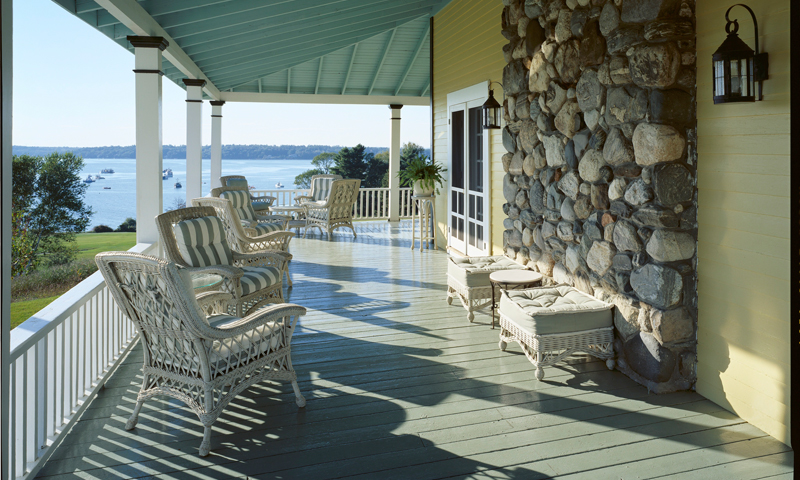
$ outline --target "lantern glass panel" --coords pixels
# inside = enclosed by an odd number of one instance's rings
[[[714,95],[717,96],[725,95],[726,93],[725,89],[724,66],[725,61],[719,60],[714,62]]]
[[[730,61],[731,69],[731,90],[730,94],[733,96],[742,96],[742,76],[741,59],[735,59]]]

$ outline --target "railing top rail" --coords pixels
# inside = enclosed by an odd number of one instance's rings
[[[11,331],[10,338],[10,357],[9,362],[13,362],[28,349],[59,325],[59,320],[75,312],[80,306],[84,304],[86,299],[100,291],[104,285],[104,279],[99,271],[94,273],[30,318]],[[139,243],[128,251],[138,253],[147,253],[158,244]]]

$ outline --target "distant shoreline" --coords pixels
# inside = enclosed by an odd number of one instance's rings
[[[232,145],[222,145],[222,159],[251,160],[310,160],[321,153],[330,152],[338,152],[343,146],[319,145]],[[47,156],[54,152],[71,152],[84,158],[105,159],[135,159],[135,146],[73,147],[51,147],[23,146],[13,145],[12,150],[13,155]],[[163,145],[163,159],[186,160],[186,145]],[[388,147],[367,147],[367,152],[375,154],[388,150]],[[204,146],[202,150],[202,159],[210,159],[210,146]],[[430,156],[430,151],[426,149],[426,154]]]

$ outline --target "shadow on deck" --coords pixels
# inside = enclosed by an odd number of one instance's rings
[[[490,316],[479,312],[471,325],[462,307],[445,303],[446,255],[443,251],[411,250],[409,222],[393,227],[383,222],[358,224],[358,239],[343,230],[330,242],[320,234],[292,240],[294,288],[290,289],[286,300],[309,308],[293,340],[293,360],[307,403],[305,410],[296,408],[291,386],[267,382],[254,386],[231,403],[215,425],[210,456],[203,458],[196,456],[203,429],[195,415],[178,401],[158,397],[145,403],[136,430],[123,430],[140,386],[141,347],[137,345],[37,477],[215,479],[219,478],[304,479],[352,477],[389,479],[480,478],[494,479],[585,478],[791,478],[793,467],[792,449],[692,391],[656,396],[618,372],[606,370],[604,363],[577,356],[564,364],[546,369],[545,381],[537,381],[530,363],[514,343],[504,352],[498,351],[498,331],[489,329]]]

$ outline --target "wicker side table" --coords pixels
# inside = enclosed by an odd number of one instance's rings
[[[495,311],[497,307],[497,303],[495,293],[495,287],[508,290],[515,289],[522,289],[540,286],[543,277],[541,274],[528,270],[516,269],[518,270],[502,270],[491,273],[489,277],[492,290],[492,324],[491,328],[494,329],[495,323]]]
[[[424,243],[429,249],[432,241],[435,249],[436,247],[436,227],[433,228],[433,236],[429,233],[431,225],[435,220],[435,195],[429,196],[411,196],[412,200],[416,203],[417,210],[419,211],[420,247],[422,252]],[[411,221],[412,227],[412,241],[411,248],[413,251],[416,237],[416,230],[414,229],[415,211],[416,210],[412,209],[412,217]],[[428,211],[429,205],[431,212]]]

